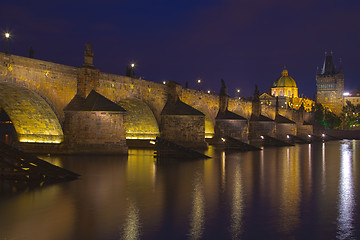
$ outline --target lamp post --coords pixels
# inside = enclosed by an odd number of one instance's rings
[[[5,53],[8,54],[8,42],[10,37],[10,33],[6,32],[4,35],[6,40],[6,49]]]
[[[239,99],[240,97],[240,89],[236,89],[236,95]]]
[[[201,90],[200,86],[201,84],[201,79],[198,79],[197,82],[198,86],[198,90]]]

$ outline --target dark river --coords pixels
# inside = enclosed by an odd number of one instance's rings
[[[11,240],[120,239],[360,239],[360,141],[343,140],[331,142],[300,145],[294,147],[268,148],[261,151],[241,153],[217,151],[211,148],[206,152],[212,159],[195,161],[174,161],[155,162],[152,150],[129,150],[129,157],[111,156],[51,156],[42,158],[82,175],[79,180],[50,186],[9,196],[0,196],[0,240]]]

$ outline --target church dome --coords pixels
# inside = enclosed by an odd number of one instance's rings
[[[297,86],[295,81],[292,77],[288,76],[288,70],[284,69],[282,72],[282,76],[276,80],[273,84],[272,88],[283,87],[294,87],[296,88]]]

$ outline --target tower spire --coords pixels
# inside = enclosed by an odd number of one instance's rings
[[[327,55],[327,53],[325,50],[325,58],[323,66],[321,73],[321,74],[326,75],[334,75],[336,72],[335,67],[333,61],[333,51],[331,51],[331,55]]]
[[[339,73],[343,73],[342,59],[343,58],[339,58]]]

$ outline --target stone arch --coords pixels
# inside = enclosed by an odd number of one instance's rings
[[[138,99],[132,98],[127,98],[129,99],[121,100],[117,103],[126,110],[126,139],[154,139],[160,135],[158,123],[155,118],[154,114],[148,105],[144,102]]]
[[[214,123],[215,119],[210,115],[209,111],[206,106],[198,104],[195,104],[191,106],[201,112],[205,115],[205,138],[213,138],[215,134],[214,127],[215,124]]]
[[[0,106],[4,110],[11,120],[15,129],[17,136],[19,142],[53,143],[61,143],[63,140],[63,133],[61,125],[58,119],[49,104],[40,96],[34,92],[26,88],[17,86],[9,83],[0,83]]]

